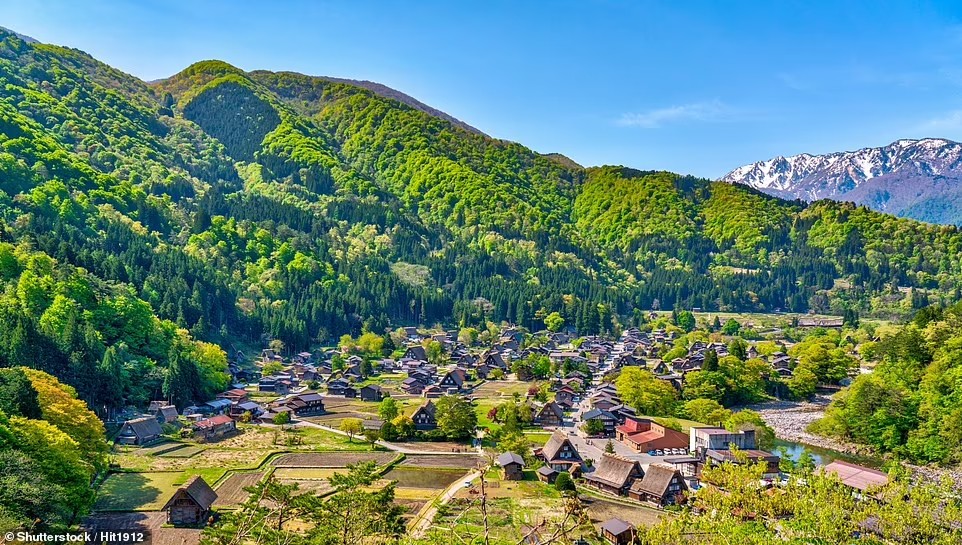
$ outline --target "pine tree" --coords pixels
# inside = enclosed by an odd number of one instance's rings
[[[704,354],[704,361],[702,365],[702,370],[708,372],[713,371],[717,371],[719,367],[717,352],[713,349],[707,349]]]

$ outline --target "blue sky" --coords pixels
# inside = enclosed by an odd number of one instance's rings
[[[197,60],[217,58],[245,69],[291,70],[309,74],[373,80],[400,90],[498,137],[518,141],[540,152],[561,152],[585,165],[616,164],[718,177],[743,163],[802,152],[818,153],[883,145],[900,138],[936,136],[962,140],[962,2],[778,1],[774,2],[692,1],[462,2],[458,1],[374,2],[83,1],[1,0],[0,24],[45,42],[77,47],[116,67],[147,80],[169,76]]]

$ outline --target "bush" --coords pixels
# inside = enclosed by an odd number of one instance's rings
[[[561,472],[557,477],[554,484],[556,490],[563,492],[574,491],[577,489],[573,480],[568,472]]]

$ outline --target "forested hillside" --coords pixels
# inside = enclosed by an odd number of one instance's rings
[[[878,362],[873,373],[859,376],[850,387],[835,396],[824,418],[813,425],[813,431],[869,445],[881,452],[892,452],[918,462],[959,463],[962,459],[962,334],[962,306],[957,305],[946,309],[934,306],[921,310],[908,325],[882,335],[878,343],[870,343],[862,348],[864,358]]]
[[[119,298],[138,302],[172,343],[259,341],[263,335],[281,339],[293,351],[349,333],[413,324],[475,324],[485,319],[508,320],[536,330],[550,311],[589,334],[632,322],[643,308],[694,307],[712,310],[855,311],[889,316],[906,313],[933,300],[956,299],[961,276],[959,231],[895,218],[845,204],[785,202],[745,188],[666,173],[606,167],[588,169],[462,128],[446,119],[350,83],[289,73],[245,72],[219,61],[203,61],[168,79],[148,85],[75,50],[26,42],[5,31],[0,42],[0,158],[2,235],[14,253],[42,252],[55,264],[51,271],[74,270],[96,287],[97,303],[75,299],[85,366],[101,365],[107,350],[122,341],[129,356],[167,366],[171,346],[141,347],[129,339],[85,340],[84,327],[99,331],[96,307]],[[31,306],[20,303],[14,319],[4,321],[0,339],[12,339],[14,328],[43,335],[42,318],[56,302],[55,293]],[[31,265],[17,257],[18,269],[3,278],[17,284]],[[73,381],[63,363],[56,375]],[[75,351],[58,348],[69,361]]]
[[[44,372],[25,368],[2,368],[0,372],[0,527],[7,529],[33,527],[40,521],[44,521],[45,528],[59,529],[73,524],[93,505],[94,491],[90,485],[95,475],[107,466],[108,445],[105,440],[103,423],[76,396],[74,389]]]

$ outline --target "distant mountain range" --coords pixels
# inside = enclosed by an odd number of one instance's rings
[[[720,179],[725,182],[744,184],[778,197],[811,201],[826,199],[855,202],[886,213],[933,223],[962,225],[962,144],[944,139],[929,138],[920,140],[902,139],[883,147],[820,155],[802,154],[786,157],[781,156],[739,167]]]

